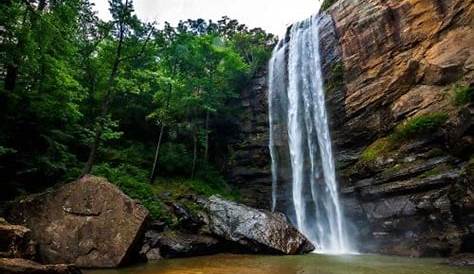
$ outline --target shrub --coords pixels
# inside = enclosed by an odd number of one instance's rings
[[[431,113],[429,114],[421,115],[410,119],[404,123],[396,127],[394,132],[391,137],[395,141],[401,141],[415,137],[429,134],[434,132],[447,121],[448,117],[447,113]]]
[[[453,100],[455,105],[460,106],[464,105],[468,103],[474,102],[474,88],[471,86],[456,85],[453,90]]]
[[[158,178],[157,182],[153,186],[153,190],[157,193],[163,193],[168,192],[172,195],[174,199],[181,197],[187,194],[195,194],[202,195],[208,197],[215,195],[219,195],[227,199],[234,200],[238,200],[239,197],[238,192],[234,191],[228,184],[224,182],[212,181],[208,181],[201,179],[175,178]]]
[[[368,162],[376,160],[380,156],[384,155],[395,149],[398,145],[398,143],[414,138],[432,133],[445,123],[448,118],[448,115],[444,113],[431,113],[429,114],[421,115],[410,119],[396,127],[393,133],[386,137],[377,140],[364,150],[361,155],[361,160]]]
[[[189,174],[191,169],[192,163],[192,155],[187,150],[185,145],[181,144],[169,143],[164,143],[161,148],[159,162],[159,173],[165,176],[171,176],[176,175]]]
[[[117,166],[121,164],[125,164],[141,168],[149,168],[153,160],[154,152],[149,146],[141,143],[135,142],[126,142],[122,144],[112,145],[101,149],[101,160],[104,162],[111,163]]]
[[[140,201],[149,211],[153,219],[160,219],[170,223],[171,214],[167,212],[161,201],[157,196],[162,193],[169,193],[170,200],[175,200],[189,194],[196,194],[205,196],[220,195],[225,198],[235,200],[239,198],[238,193],[232,189],[216,171],[210,167],[202,168],[199,175],[203,176],[195,179],[182,178],[178,177],[168,178],[158,178],[156,184],[149,184],[148,181],[149,172],[145,170],[130,164],[121,164],[114,166],[108,163],[101,163],[94,167],[92,174],[104,177],[117,186],[126,194],[132,198]]]
[[[13,154],[17,152],[16,150],[11,148],[0,146],[0,156],[6,155],[9,154]]]
[[[163,208],[160,202],[154,194],[152,186],[147,183],[147,173],[146,171],[131,165],[126,164],[122,164],[116,167],[114,167],[107,163],[103,163],[95,166],[92,172],[95,175],[104,177],[116,185],[126,194],[132,198],[140,201],[149,211],[151,216],[156,219],[166,217],[164,213]]]
[[[379,139],[372,144],[364,150],[361,156],[361,159],[365,161],[372,161],[376,159],[381,155],[382,155],[388,152],[393,148],[393,144],[390,139],[386,137],[387,138],[383,138]]]
[[[321,9],[319,10],[323,11],[327,10],[330,7],[336,2],[338,1],[336,0],[324,0],[322,4],[321,5]]]

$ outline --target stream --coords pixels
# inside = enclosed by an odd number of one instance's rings
[[[176,259],[168,259],[121,269],[84,271],[85,274],[442,274],[474,274],[474,269],[465,267],[453,267],[446,265],[444,259],[424,258],[410,258],[374,255],[338,256],[319,255],[315,254],[296,256],[270,256],[222,254],[221,255]]]

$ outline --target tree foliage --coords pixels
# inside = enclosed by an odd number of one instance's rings
[[[106,22],[99,19],[93,11],[93,4],[87,0],[1,1],[0,6],[0,126],[0,174],[5,188],[0,199],[10,198],[20,192],[37,191],[56,183],[77,178],[80,174],[94,171],[94,165],[116,169],[126,166],[141,170],[138,180],[142,182],[144,173],[150,174],[155,160],[154,176],[220,176],[216,169],[216,155],[220,154],[216,127],[217,121],[231,119],[236,110],[232,103],[251,78],[266,65],[275,38],[261,29],[251,29],[235,20],[225,17],[216,22],[201,19],[181,21],[176,27],[166,24],[161,28],[142,22],[134,15],[133,0],[109,0],[111,20]]]

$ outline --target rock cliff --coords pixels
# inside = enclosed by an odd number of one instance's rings
[[[238,133],[233,140],[230,141],[229,150],[229,156],[227,162],[227,169],[230,171],[228,175],[230,181],[240,190],[242,201],[250,205],[261,208],[267,208],[271,202],[271,197],[272,179],[268,143],[269,134],[268,129],[268,109],[267,98],[268,86],[266,76],[266,71],[261,71],[253,80],[247,89],[242,90],[240,94],[240,99],[241,111],[236,122],[239,126]]]
[[[336,155],[340,188],[346,213],[351,221],[351,228],[361,246],[360,250],[412,256],[446,256],[454,253],[474,251],[474,192],[473,163],[474,141],[473,137],[474,33],[474,4],[468,0],[340,0],[321,15],[321,47],[328,106],[330,111],[333,143]],[[271,183],[268,149],[268,133],[265,79],[259,78],[256,85],[243,93],[243,103],[245,110],[242,115],[241,142],[233,146],[235,158],[231,179],[241,188],[244,200],[253,206],[270,207]]]

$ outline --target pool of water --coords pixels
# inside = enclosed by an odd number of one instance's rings
[[[146,264],[121,269],[85,271],[86,274],[469,274],[474,274],[474,268],[462,267],[451,267],[445,264],[443,259],[418,259],[373,255],[339,256],[332,256],[312,254],[299,256],[267,256],[223,254],[219,255],[179,259],[168,259]]]

